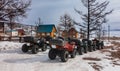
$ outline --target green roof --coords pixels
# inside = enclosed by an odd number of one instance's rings
[[[40,25],[37,27],[37,31],[38,33],[42,33],[46,32],[47,33],[52,32],[54,26],[55,28],[55,25],[53,24],[49,24],[47,25]]]

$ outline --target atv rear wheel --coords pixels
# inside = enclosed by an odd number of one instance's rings
[[[32,52],[33,54],[37,54],[38,52],[39,45],[38,47],[38,45],[34,45],[32,48]]]
[[[48,55],[51,60],[54,60],[56,57],[56,50],[55,49],[51,49],[50,48],[49,53]]]
[[[93,51],[96,51],[96,47],[95,46],[91,46],[93,47]]]
[[[28,52],[28,48],[29,49],[27,45],[28,44],[24,44],[23,43],[22,50],[24,53]]]
[[[79,55],[82,55],[82,51],[83,51],[82,47],[77,47],[77,51]]]
[[[47,49],[47,44],[43,44],[45,45],[41,48],[42,51],[46,51]]]
[[[84,49],[84,53],[87,53],[87,47],[83,47]]]
[[[75,48],[71,54],[71,58],[75,58],[76,54],[76,50]]]
[[[101,46],[101,49],[103,49],[103,46]]]
[[[88,48],[89,53],[90,52],[92,52],[92,47],[90,45]]]
[[[61,61],[64,62],[68,61],[68,57],[69,55],[68,51],[64,50],[61,52]]]
[[[100,43],[97,43],[96,46],[97,49],[100,50]]]

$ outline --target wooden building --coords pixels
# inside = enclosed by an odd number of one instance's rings
[[[64,30],[62,33],[62,37],[67,37],[78,38],[78,33],[76,29],[74,28],[70,28],[67,32],[67,30]]]
[[[17,29],[18,32],[18,36],[22,36],[25,35],[25,31],[22,29]]]
[[[37,35],[35,36],[39,37],[43,37],[48,36],[55,37],[57,32],[56,28],[54,24],[49,24],[45,25],[39,25],[37,28]]]

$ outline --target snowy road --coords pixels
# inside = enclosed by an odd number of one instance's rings
[[[0,53],[0,71],[64,71],[62,70],[67,71],[91,71],[90,68],[90,66],[85,62],[84,62],[80,56],[77,56],[77,57],[73,59],[69,59],[68,62],[64,63],[60,62],[59,58],[58,57],[55,61],[54,59],[53,61],[48,58],[48,54],[47,50],[46,52],[38,52],[40,53],[33,55],[35,54],[29,54],[31,53],[25,54],[20,51],[22,50],[17,49],[15,50],[10,50],[3,52]]]
[[[7,42],[8,43],[4,42],[0,42],[1,51],[0,52],[0,71],[99,71],[92,67],[92,65],[96,63],[97,64],[101,66],[105,66],[100,68],[100,71],[109,71],[107,70],[111,68],[111,71],[118,71],[120,70],[120,66],[115,66],[113,67],[110,60],[106,59],[105,59],[109,53],[104,53],[104,54],[99,51],[89,52],[86,54],[81,55],[77,55],[77,57],[73,59],[69,59],[68,62],[64,63],[59,60],[59,58],[58,58],[55,60],[50,60],[48,57],[48,50],[45,52],[39,52],[38,54],[24,53],[21,51],[21,46],[23,45],[19,43]],[[94,61],[86,60],[82,59],[85,57],[89,57],[98,58],[102,60],[100,61]]]

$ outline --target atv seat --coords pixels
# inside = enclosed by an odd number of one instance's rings
[[[50,40],[50,42],[51,45],[64,46],[64,41],[60,39],[54,39]]]

